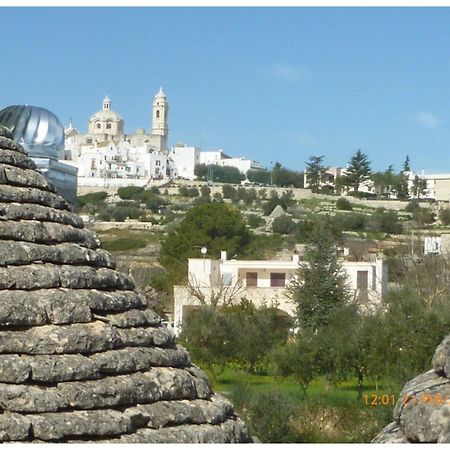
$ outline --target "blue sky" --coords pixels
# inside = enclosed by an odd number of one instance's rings
[[[164,8],[0,8],[0,25],[3,39],[0,78],[0,106],[28,103],[49,108],[67,125],[71,117],[79,131],[86,132],[88,118],[99,109],[105,93],[111,97],[113,109],[123,116],[127,133],[139,127],[149,129],[152,98],[162,85],[169,99],[170,145],[181,142],[199,146],[205,150],[219,148],[234,156],[244,155],[268,165],[276,160],[293,169],[301,170],[310,155],[324,155],[326,164],[344,166],[358,147],[368,154],[375,170],[382,170],[392,163],[398,171],[408,153],[413,169],[429,172],[450,172],[450,8]]]

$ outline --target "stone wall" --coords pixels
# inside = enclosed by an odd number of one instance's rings
[[[100,242],[92,231],[85,229],[82,219],[71,212],[69,204],[57,194],[46,178],[35,170],[34,164],[14,141],[8,129],[0,126],[0,441],[65,442],[251,442],[246,428],[226,399],[214,394],[204,373],[192,363],[186,350],[176,344],[174,337],[147,303],[146,297],[136,292],[132,278],[115,270],[115,262],[109,253],[100,248]]]

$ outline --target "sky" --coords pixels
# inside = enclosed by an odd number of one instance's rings
[[[112,109],[124,117],[126,133],[132,133],[137,128],[150,129],[152,99],[162,85],[169,102],[169,144],[183,143],[199,146],[203,150],[222,149],[226,154],[254,159],[269,167],[276,161],[294,170],[303,170],[308,157],[324,155],[325,165],[344,167],[358,148],[367,154],[374,170],[384,170],[391,164],[399,171],[408,153],[413,170],[428,173],[450,172],[450,8],[392,8],[274,7],[230,8],[210,7],[132,8],[120,7],[98,8],[4,8],[0,9],[2,43],[0,77],[0,105],[25,104],[44,107],[55,113],[64,125],[72,124],[82,132],[87,132],[88,118],[101,108],[103,98],[107,93],[112,101]]]

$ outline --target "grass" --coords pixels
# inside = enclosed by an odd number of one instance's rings
[[[123,252],[141,249],[150,244],[157,244],[161,239],[161,231],[138,230],[122,229],[112,228],[112,229],[97,232],[102,242],[102,248],[112,252]]]
[[[366,403],[366,397],[358,397],[355,379],[343,382],[336,386],[328,386],[322,377],[318,377],[309,384],[306,398],[299,385],[292,378],[282,379],[268,375],[249,374],[226,367],[224,372],[214,378],[210,376],[215,391],[223,394],[232,400],[239,415],[245,420],[251,431],[264,442],[273,442],[264,440],[264,431],[261,431],[261,418],[252,412],[252,405],[265,395],[276,392],[282,404],[293,411],[289,420],[289,431],[284,430],[280,438],[282,442],[370,442],[383,427],[391,420],[393,404],[372,406]],[[397,396],[400,391],[400,385],[389,388],[387,383],[378,383],[378,391],[374,383],[367,383],[364,390],[370,400],[370,394],[384,394]]]

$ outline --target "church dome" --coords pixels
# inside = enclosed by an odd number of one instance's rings
[[[56,115],[44,108],[26,105],[12,105],[5,108],[0,111],[0,123],[10,129],[16,142],[20,144],[27,150],[30,157],[58,159],[58,151],[64,149],[64,128]]]
[[[117,113],[113,111],[109,110],[103,110],[95,113],[91,116],[90,121],[90,122],[95,121],[111,121],[116,122],[123,121],[122,117]]]

